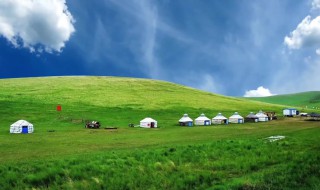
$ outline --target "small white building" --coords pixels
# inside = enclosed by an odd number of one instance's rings
[[[21,133],[25,134],[29,133],[33,133],[34,129],[33,124],[32,124],[27,121],[23,120],[19,120],[14,123],[10,125],[10,133]]]
[[[225,117],[220,113],[218,113],[217,116],[216,115],[213,119],[212,117],[212,124],[228,124],[228,119]]]
[[[229,123],[244,123],[244,119],[241,115],[240,116],[238,112],[236,112],[231,116],[229,118]]]
[[[269,121],[268,116],[265,114],[260,110],[256,115],[258,117],[258,121],[260,122],[264,122]]]
[[[184,114],[183,116],[179,121],[179,125],[182,126],[192,126],[193,124],[193,120],[187,115],[189,114]]]
[[[206,115],[202,113],[199,117],[195,119],[195,125],[206,125],[204,126],[208,125],[211,125],[211,120],[205,116]]]
[[[293,108],[287,108],[283,110],[283,115],[287,117],[292,117],[298,115],[299,115],[299,111],[297,109]]]
[[[157,128],[157,121],[149,117],[146,118],[140,121],[140,127],[145,128]]]

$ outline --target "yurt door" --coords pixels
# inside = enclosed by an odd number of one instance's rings
[[[149,127],[154,128],[155,123],[153,122],[151,122],[151,126]]]
[[[22,133],[28,133],[28,126],[22,126]]]

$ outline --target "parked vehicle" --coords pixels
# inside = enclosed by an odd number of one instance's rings
[[[95,129],[99,129],[100,127],[101,126],[99,121],[88,121],[90,122],[86,122],[85,127],[86,128]]]

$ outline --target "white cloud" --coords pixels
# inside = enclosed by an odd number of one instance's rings
[[[45,51],[50,53],[54,51],[60,52],[65,45],[65,42],[68,41],[71,35],[75,30],[73,23],[75,22],[71,14],[68,10],[65,0],[22,0],[0,0],[0,35],[7,39],[14,47],[21,47],[28,48],[32,52],[40,52]]]
[[[133,28],[129,29],[127,35],[131,37],[131,38],[127,40],[128,46],[136,57],[140,64],[141,70],[147,74],[150,78],[163,79],[161,71],[160,59],[157,55],[157,35],[160,21],[158,17],[158,10],[156,5],[149,1],[140,1],[138,0],[128,1],[124,4],[123,1],[115,0],[111,0],[105,3],[109,6],[113,5],[124,13],[128,15],[128,18],[133,19],[135,23]],[[140,44],[137,46],[136,44]]]
[[[206,74],[201,77],[200,78],[199,82],[201,83],[197,85],[197,89],[198,88],[205,91],[216,93],[222,93],[222,88],[211,75],[207,74]]]
[[[320,0],[313,0],[312,3],[312,10],[320,9]]]
[[[244,97],[262,97],[275,95],[271,93],[269,89],[265,88],[262,86],[259,87],[255,90],[250,90],[245,92]]]
[[[144,33],[142,40],[141,49],[142,55],[142,61],[147,67],[147,71],[145,72],[150,72],[150,77],[156,78],[160,78],[160,74],[159,74],[161,71],[158,58],[156,54],[157,41],[156,36],[157,36],[158,14],[157,7],[152,5],[153,4],[145,3],[141,1],[139,5],[140,13],[145,16],[142,17],[146,18],[142,20],[143,27]]]
[[[312,20],[311,17],[312,16],[308,16],[303,19],[303,20],[297,27],[294,31],[291,32],[290,36],[286,36],[284,40],[284,43],[291,49],[299,49],[303,47],[310,47],[318,45],[320,45],[320,16],[319,16]]]
[[[320,49],[316,49],[316,54],[319,55],[320,55]]]

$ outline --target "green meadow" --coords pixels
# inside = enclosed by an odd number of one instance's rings
[[[267,111],[275,111],[280,114],[284,106],[218,95],[171,83],[153,80],[111,77],[50,77],[46,78],[0,79],[0,143],[0,185],[1,189],[320,189],[320,144],[318,143],[320,134],[320,123],[306,121],[302,118],[279,118],[279,120],[269,122],[222,125],[222,126],[181,127],[176,124],[183,114],[187,113],[194,119],[204,112],[210,119],[221,111],[227,118],[237,110],[244,117],[250,112]],[[9,126],[21,118],[33,123],[35,130],[33,134],[9,134]],[[159,128],[149,129],[127,127],[129,123],[137,124],[146,116],[157,120]],[[84,129],[84,120],[98,120],[103,124],[101,129]],[[266,138],[273,135],[283,135],[287,138],[270,143]],[[62,111],[57,113],[56,108],[58,104],[62,105]],[[106,130],[105,127],[117,127],[117,130]]]

